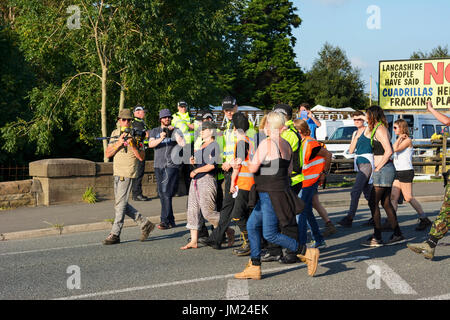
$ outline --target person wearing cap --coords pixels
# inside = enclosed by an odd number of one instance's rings
[[[149,134],[149,148],[154,148],[154,167],[157,184],[157,189],[161,204],[161,222],[158,226],[159,229],[164,230],[176,226],[172,206],[172,199],[175,194],[177,185],[179,167],[181,162],[179,158],[180,147],[185,147],[185,141],[182,132],[177,128],[171,126],[172,115],[169,109],[162,109],[159,113],[160,126],[152,129]]]
[[[198,111],[195,117],[195,123],[194,121],[195,130],[194,137],[195,135],[194,149],[194,153],[201,148],[204,142],[201,134],[202,132],[202,123],[208,122],[213,122],[214,117],[212,113],[208,110]],[[221,182],[219,178],[220,176],[220,165],[218,162],[215,173],[216,172],[215,176],[217,181],[216,205],[216,209],[218,212],[221,208],[223,200],[223,192]],[[201,243],[205,243],[209,235],[209,233],[204,220],[203,221],[200,230],[198,234],[198,241]],[[222,138],[220,129],[216,128],[216,131],[214,135],[215,141],[219,146],[219,155],[222,155],[221,149],[220,142],[222,142]],[[189,236],[188,240],[190,243],[191,239]]]
[[[129,196],[132,186],[132,181],[136,176],[139,161],[143,161],[145,156],[145,152],[142,145],[139,145],[130,138],[125,130],[126,128],[130,128],[133,117],[130,109],[122,109],[119,113],[118,118],[119,128],[114,130],[111,134],[112,139],[110,140],[107,148],[104,154],[109,158],[113,158],[113,170],[115,203],[115,219],[110,234],[103,242],[104,245],[110,245],[120,243],[120,236],[123,226],[125,215],[133,219],[139,226],[141,230],[141,234],[140,241],[145,241],[153,229],[155,225],[146,218],[141,215],[135,208],[128,203]]]
[[[217,190],[217,185],[215,177],[215,173],[217,166],[219,155],[220,157],[219,145],[215,142],[214,137],[216,126],[212,121],[204,121],[200,129],[203,142],[201,146],[190,159],[191,163],[194,167],[190,175],[192,179],[189,191],[187,218],[187,223],[186,227],[190,230],[191,237],[189,243],[179,249],[185,250],[198,247],[199,231],[202,227],[203,223],[205,219],[211,223],[216,228],[219,222],[220,213],[215,210],[215,202]],[[228,228],[227,232],[229,239],[234,238],[234,230]]]
[[[238,256],[246,256],[250,255],[250,246],[248,238],[247,223],[251,210],[248,204],[250,192],[255,183],[253,173],[250,172],[248,166],[250,161],[253,157],[254,151],[254,147],[246,133],[249,128],[248,118],[242,112],[236,112],[232,118],[234,125],[234,129],[237,136],[237,140],[235,147],[232,163],[233,171],[231,181],[230,193],[235,197],[235,201],[231,215],[233,221],[235,221],[241,232],[242,245],[238,248],[234,249],[232,253]]]
[[[177,104],[178,111],[173,116],[171,124],[174,127],[178,128],[182,133],[184,137],[185,141],[188,146],[183,150],[188,150],[194,142],[194,131],[195,127],[193,123],[193,119],[187,110],[188,104],[184,101],[179,101]],[[178,185],[177,195],[182,196],[187,195],[190,184],[190,167],[188,163],[184,163],[180,165],[179,172],[179,176],[181,179],[182,183]],[[193,150],[191,150],[192,155]]]
[[[145,169],[145,156],[144,160],[138,162],[137,175],[135,179],[133,179],[132,188],[132,199],[135,201],[147,201],[151,199],[142,194],[142,179],[144,175]],[[146,110],[142,106],[138,105],[134,109],[134,118],[132,123],[133,127],[137,127],[141,130],[146,131],[146,138],[144,141],[144,150],[146,145],[148,145],[149,128],[145,125],[145,118]]]
[[[232,167],[230,163],[233,159],[234,149],[236,138],[234,131],[234,125],[232,120],[233,114],[238,111],[238,107],[236,99],[231,96],[226,96],[222,102],[222,109],[224,113],[224,116],[227,122],[223,131],[223,151],[222,168],[225,184],[224,186],[225,194],[220,212],[220,219],[218,227],[214,229],[206,242],[206,244],[216,249],[220,249],[222,241],[231,221],[231,215],[234,204],[234,199],[229,191],[231,186]]]

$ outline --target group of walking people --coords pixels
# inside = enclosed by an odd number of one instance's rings
[[[323,144],[313,138],[311,129],[320,124],[306,107],[302,105],[305,117],[293,118],[293,110],[288,104],[278,104],[260,121],[259,132],[243,113],[239,112],[235,97],[228,96],[221,102],[226,122],[223,132],[217,128],[209,111],[197,113],[194,124],[189,125],[186,130],[195,129],[188,135],[178,128],[170,125],[173,116],[167,108],[160,112],[161,128],[155,128],[150,133],[149,148],[155,148],[155,170],[159,167],[158,162],[164,162],[157,177],[159,194],[164,210],[172,210],[167,198],[174,196],[175,188],[161,190],[162,181],[174,180],[178,169],[173,158],[181,152],[166,148],[178,145],[184,155],[190,154],[188,161],[182,156],[189,169],[187,182],[188,196],[186,228],[190,230],[190,239],[180,249],[185,250],[197,248],[199,243],[219,250],[224,242],[230,247],[235,243],[235,232],[229,225],[234,221],[240,229],[241,246],[232,250],[233,254],[240,256],[251,256],[243,272],[235,274],[236,279],[261,279],[261,262],[277,260],[282,263],[304,262],[311,277],[316,273],[320,252],[326,245],[313,212],[313,207],[317,210],[331,233],[336,231],[318,198],[318,186],[323,183],[330,168],[332,155]],[[351,192],[351,203],[347,215],[338,223],[344,227],[351,227],[356,213],[359,199],[362,192],[368,201],[372,217],[368,222],[373,228],[373,234],[360,244],[364,246],[375,247],[400,243],[405,241],[397,219],[396,211],[400,193],[417,211],[420,220],[417,230],[422,230],[432,224],[412,194],[412,182],[414,175],[412,164],[412,142],[409,136],[407,123],[401,119],[394,122],[394,131],[398,137],[392,146],[387,122],[382,109],[372,105],[365,113],[358,111],[354,113],[353,118],[357,130],[353,134],[349,152],[355,154],[356,181]],[[128,214],[141,224],[143,242],[154,227],[122,198],[121,208],[116,208],[116,218]],[[162,214],[160,229],[165,229],[175,226],[173,213]],[[114,156],[124,145],[122,136],[117,144],[110,144],[108,155]],[[387,227],[381,224],[380,202],[387,215]],[[384,241],[381,234],[385,227],[393,231],[389,239]],[[134,156],[142,160],[143,155],[133,147],[127,158]],[[311,229],[312,244],[307,245],[307,228]],[[112,237],[106,245],[121,241]],[[212,231],[208,231],[205,222],[210,222]],[[418,252],[412,243],[408,245],[412,250]]]

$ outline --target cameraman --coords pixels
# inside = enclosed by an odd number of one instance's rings
[[[114,157],[113,162],[114,189],[115,199],[115,217],[112,229],[109,235],[102,243],[106,245],[110,245],[120,243],[120,234],[123,226],[125,215],[133,219],[141,228],[141,234],[140,241],[144,241],[153,229],[155,225],[146,218],[141,215],[137,210],[128,203],[129,196],[132,185],[132,181],[136,176],[138,162],[143,160],[145,155],[142,145],[138,144],[129,134],[133,117],[130,109],[124,109],[119,112],[118,120],[120,128],[113,131],[111,135],[112,138],[109,143],[105,153],[108,158]]]
[[[162,109],[159,113],[160,126],[151,130],[149,136],[149,148],[154,148],[154,167],[157,184],[158,193],[161,203],[161,222],[157,227],[162,230],[169,229],[176,226],[172,206],[172,198],[176,191],[178,176],[179,164],[175,164],[173,160],[172,155],[175,146],[185,147],[185,141],[182,132],[178,129],[171,126],[172,115],[169,109]]]
[[[133,179],[132,188],[132,199],[135,201],[149,201],[150,199],[142,194],[142,180],[144,175],[145,169],[145,151],[144,153],[144,157],[143,161],[138,161],[137,173],[136,178]],[[142,131],[146,131],[146,141],[149,136],[149,129],[145,123],[145,118],[146,110],[141,106],[137,105],[134,109],[134,119],[132,123],[132,126]],[[145,142],[144,143],[144,151],[145,149]]]

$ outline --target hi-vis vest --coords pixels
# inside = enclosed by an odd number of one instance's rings
[[[302,187],[308,187],[313,185],[319,178],[321,173],[324,169],[325,165],[325,157],[317,156],[310,160],[311,153],[314,148],[320,146],[319,142],[311,137],[306,137],[302,142],[300,150],[300,157],[302,169],[303,183]]]
[[[243,190],[250,191],[255,182],[253,173],[250,172],[248,168],[249,162],[253,157],[254,149],[253,151],[253,146],[249,138],[246,135],[245,140],[249,145],[249,148],[248,153],[245,159],[246,160],[242,162],[240,170],[237,177],[236,184],[239,189]],[[235,144],[234,153],[234,158],[238,157],[237,156],[236,154],[237,152],[237,143]]]
[[[224,144],[223,153],[223,162],[229,162],[233,159],[234,153],[234,149],[236,142],[237,139],[235,134],[234,133],[233,129],[230,129],[231,123],[231,121],[227,121],[227,123],[225,127],[223,136],[224,140],[223,139]],[[253,125],[251,121],[249,121],[249,128],[246,133],[246,135],[249,139],[250,140],[250,144],[254,145],[254,139],[256,132]]]
[[[299,152],[300,144],[301,140],[297,130],[293,126],[293,122],[292,120],[285,122],[285,126],[289,128],[288,129],[282,132],[281,137],[287,141],[290,145],[293,153],[298,152]],[[291,179],[291,186],[293,186],[303,181],[303,176],[298,172],[292,172]]]
[[[183,114],[182,114],[178,112],[173,115],[173,116],[171,124],[173,127],[177,127],[183,134],[186,143],[193,143],[194,141],[194,131],[189,129],[188,125],[191,121],[189,113],[187,112]]]

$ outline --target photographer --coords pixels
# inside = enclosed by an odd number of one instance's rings
[[[135,201],[149,201],[150,199],[142,194],[142,179],[144,175],[145,169],[145,151],[144,153],[144,159],[138,162],[138,165],[136,178],[133,179],[132,188],[132,199]],[[146,111],[143,107],[138,105],[134,109],[134,119],[132,123],[133,127],[134,127],[142,131],[145,131],[147,140],[149,136],[148,129],[146,125],[144,120]],[[145,149],[145,142],[144,144],[144,151]]]
[[[175,146],[185,147],[185,141],[182,132],[178,129],[171,126],[172,115],[169,109],[162,109],[159,113],[160,126],[151,130],[149,136],[149,148],[154,148],[154,167],[157,184],[158,193],[161,203],[161,222],[157,227],[162,230],[169,229],[176,226],[172,206],[172,198],[176,191],[178,176],[179,164],[174,163],[172,155]]]
[[[142,145],[135,140],[130,134],[132,115],[131,110],[124,109],[119,112],[118,120],[120,128],[113,131],[111,135],[112,138],[109,143],[105,153],[108,158],[114,157],[113,162],[114,189],[115,197],[115,217],[112,229],[109,235],[102,243],[106,245],[110,245],[120,243],[120,234],[123,226],[125,215],[133,219],[141,228],[141,234],[140,241],[144,241],[154,228],[154,224],[144,217],[133,207],[128,202],[133,180],[136,176],[138,162],[143,160],[145,155]]]

